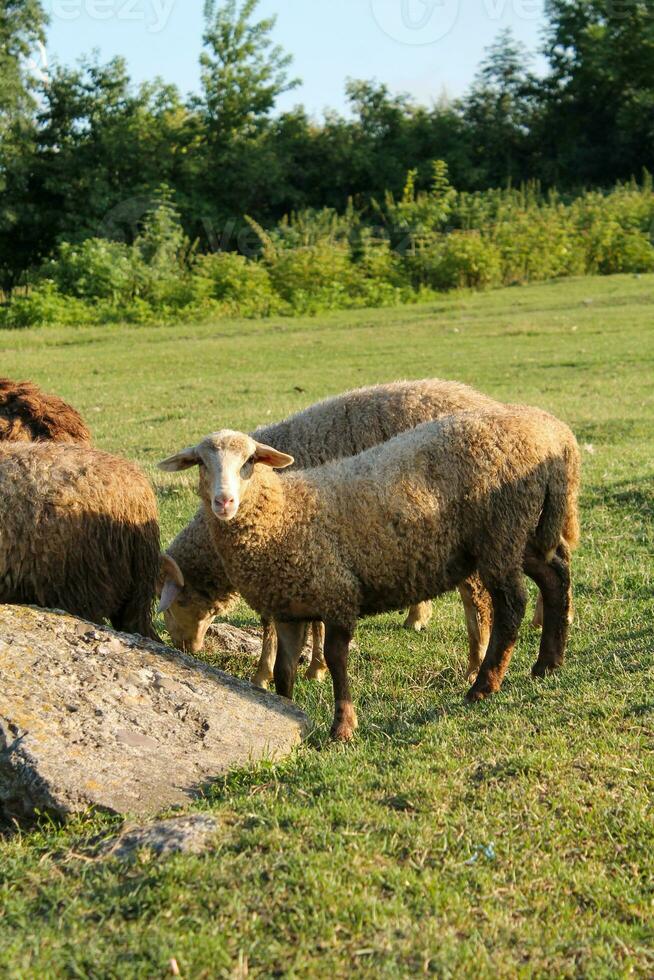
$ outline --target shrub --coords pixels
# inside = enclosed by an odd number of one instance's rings
[[[199,257],[195,261],[193,278],[199,299],[204,290],[205,297],[219,301],[225,311],[248,317],[269,316],[282,310],[284,304],[273,288],[269,272],[261,262],[248,260],[244,257],[235,253],[219,252]]]
[[[313,313],[328,309],[334,309],[349,306],[347,300],[352,296],[358,276],[352,264],[348,247],[340,245],[321,244],[290,250],[282,249],[275,252],[274,256],[269,256],[266,262],[272,284],[277,294],[297,313]]]
[[[145,276],[145,267],[138,254],[124,244],[91,237],[80,244],[61,243],[55,257],[45,262],[37,274],[36,279],[50,280],[61,294],[87,300],[107,300],[116,305],[129,302],[142,287]]]
[[[500,280],[500,256],[498,250],[494,244],[483,239],[478,232],[454,232],[442,237],[432,245],[424,247],[406,257],[406,262],[415,286],[425,286],[438,290],[447,290],[468,287],[479,289],[499,284]]]
[[[0,307],[0,326],[11,328],[20,328],[53,324],[65,325],[90,324],[99,321],[99,313],[98,309],[78,298],[60,294],[54,281],[44,280],[30,290],[27,295],[14,296],[4,307]]]

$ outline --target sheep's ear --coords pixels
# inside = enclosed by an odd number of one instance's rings
[[[278,451],[271,447],[264,444],[256,443],[256,450],[254,456],[256,462],[262,463],[271,467],[281,469],[291,466],[294,462],[294,457]]]
[[[184,586],[184,578],[180,568],[174,560],[169,555],[163,554],[160,557],[160,571],[158,587],[159,588],[160,600],[158,608],[159,613],[165,612],[176,601]]]
[[[183,470],[195,466],[199,464],[199,457],[197,451],[197,447],[189,447],[165,459],[157,464],[158,468],[163,471],[172,472]]]

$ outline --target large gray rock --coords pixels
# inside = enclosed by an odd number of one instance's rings
[[[231,768],[264,758],[280,758],[297,745],[310,726],[307,717],[293,704],[232,677],[193,658],[156,643],[102,628],[62,613],[21,606],[0,606],[0,809],[8,816],[26,817],[38,810],[65,816],[95,806],[122,814],[149,815],[172,805],[183,804],[202,792],[211,779]]]

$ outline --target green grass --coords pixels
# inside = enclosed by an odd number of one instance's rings
[[[500,398],[536,402],[571,423],[584,450],[583,541],[575,561],[576,618],[564,672],[541,683],[529,679],[539,637],[525,625],[501,695],[474,707],[463,706],[465,639],[460,604],[450,595],[440,600],[427,635],[407,635],[396,614],[362,623],[351,671],[361,726],[354,744],[345,748],[328,743],[331,689],[300,681],[296,697],[318,726],[307,744],[283,764],[232,774],[195,806],[215,812],[223,827],[215,853],[133,866],[94,862],[83,854],[92,835],[109,832],[117,821],[101,816],[9,835],[0,844],[0,964],[6,977],[164,977],[174,955],[184,977],[260,977],[538,976],[601,977],[654,974],[654,630],[654,276],[591,279],[446,298],[437,304],[404,309],[336,314],[314,320],[152,328],[50,329],[0,333],[0,373],[33,379],[73,401],[88,417],[100,446],[142,461],[157,483],[166,542],[195,508],[192,478],[168,479],[152,469],[156,460],[220,426],[250,428],[348,387],[402,377],[444,376],[469,382]],[[219,666],[246,675],[251,664],[214,656]],[[244,606],[236,619],[255,621]]]

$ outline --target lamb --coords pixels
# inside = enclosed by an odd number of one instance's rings
[[[60,398],[46,393],[29,381],[15,381],[0,377],[0,441],[20,442],[25,441],[53,441],[69,443],[91,444],[91,436],[87,426],[77,411]]]
[[[358,618],[424,601],[456,587],[476,571],[492,600],[493,624],[488,651],[467,697],[472,702],[499,691],[526,607],[523,571],[536,582],[543,596],[543,633],[533,675],[538,677],[562,665],[567,638],[570,584],[568,548],[578,541],[577,492],[579,481],[579,450],[567,426],[540,410],[468,411],[421,425],[361,454],[314,469],[287,474],[274,472],[292,465],[293,457],[237,431],[221,430],[158,464],[166,471],[200,467],[200,493],[211,532],[230,581],[253,607],[277,624],[278,650],[274,672],[277,693],[292,698],[297,665],[308,622],[320,618],[326,625],[325,655],[334,686],[335,708],[332,737],[344,741],[350,740],[358,724],[347,677],[348,650]]]
[[[256,440],[273,445],[295,457],[295,467],[305,469],[361,452],[423,422],[435,420],[444,415],[474,408],[498,408],[500,403],[464,384],[436,379],[382,384],[355,390],[319,402],[281,422],[257,429],[252,435]],[[184,585],[180,586],[178,576],[169,576],[165,602],[161,604],[167,629],[176,645],[195,653],[202,648],[207,629],[215,615],[225,614],[238,595],[228,580],[211,541],[202,506],[193,519],[177,536],[166,551],[181,569]],[[469,674],[474,672],[484,655],[490,634],[490,603],[478,581],[474,579],[460,586],[469,638]],[[263,687],[272,679],[275,653],[274,629],[264,621],[264,641],[262,655],[252,682]],[[431,618],[431,602],[425,602],[412,607],[405,622],[407,628],[421,630]],[[307,676],[319,678],[325,673],[325,666],[317,634],[314,630],[314,652]],[[159,584],[160,595],[167,583],[163,579]]]
[[[156,498],[144,474],[133,464],[89,447],[52,442],[0,443],[0,603],[26,603],[62,609],[101,625],[107,618],[115,628],[158,639],[152,623],[152,603],[159,566],[159,533]]]

